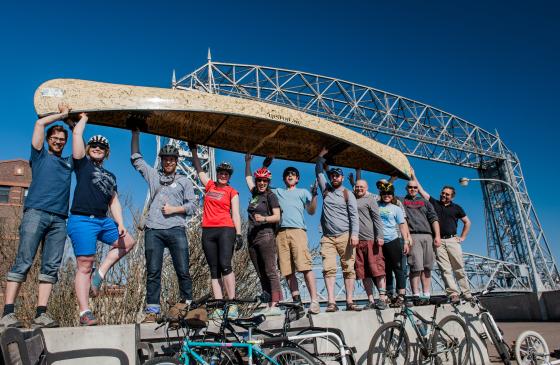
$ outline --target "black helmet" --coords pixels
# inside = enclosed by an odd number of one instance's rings
[[[294,172],[298,178],[300,177],[299,170],[297,168],[290,166],[286,168],[285,169],[283,173],[283,178],[285,179],[287,175],[291,172]]]
[[[232,165],[228,162],[221,162],[216,168],[216,172],[224,171],[228,172],[230,176],[232,175],[234,170],[233,169]]]
[[[172,145],[164,145],[160,150],[158,156],[160,157],[167,156],[171,156],[177,158],[179,157],[179,153],[178,148]]]

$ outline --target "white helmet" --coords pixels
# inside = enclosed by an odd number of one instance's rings
[[[106,147],[106,149],[109,149],[110,148],[108,139],[105,137],[101,135],[93,135],[89,140],[87,144],[90,145],[94,144],[99,144]]]

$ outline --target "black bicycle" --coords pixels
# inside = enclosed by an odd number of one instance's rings
[[[376,331],[371,340],[368,352],[368,365],[381,364],[400,364],[405,365],[409,363],[412,348],[405,328],[407,319],[416,334],[418,350],[417,355],[417,363],[424,364],[424,363],[435,364],[451,363],[456,365],[465,364],[471,348],[472,343],[466,323],[459,317],[455,315],[449,315],[436,322],[438,308],[443,304],[448,302],[448,298],[432,298],[429,303],[434,305],[434,311],[431,319],[426,319],[405,305],[401,306],[399,311],[395,313],[395,320],[384,324]]]

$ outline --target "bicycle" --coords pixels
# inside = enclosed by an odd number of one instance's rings
[[[395,320],[384,324],[373,335],[368,351],[367,360],[367,365],[382,364],[408,364],[410,357],[410,351],[411,347],[409,338],[405,328],[408,320],[416,334],[418,348],[418,363],[424,363],[427,359],[430,364],[439,364],[452,362],[454,364],[465,364],[472,345],[466,323],[459,317],[455,315],[449,315],[436,323],[437,311],[441,305],[448,302],[448,298],[432,298],[429,303],[434,305],[434,310],[432,318],[428,320],[405,305],[401,306],[399,311],[395,313]]]
[[[488,288],[477,295],[473,295],[471,302],[472,306],[478,309],[476,316],[478,317],[483,325],[485,332],[478,335],[485,341],[488,337],[495,347],[502,362],[506,365],[511,365],[512,349],[504,339],[503,332],[498,326],[492,315],[480,302],[480,297],[485,295],[494,290],[494,286],[489,286]]]
[[[521,333],[516,339],[514,352],[516,361],[520,365],[553,365],[560,364],[560,360],[550,361],[551,358],[551,354],[545,339],[536,331],[529,330]],[[560,357],[559,354],[552,354],[556,357]]]

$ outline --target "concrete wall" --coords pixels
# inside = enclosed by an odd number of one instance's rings
[[[45,340],[47,348],[50,352],[55,352],[96,348],[107,348],[118,349],[126,353],[129,359],[129,364],[136,364],[136,346],[137,338],[135,325],[113,325],[111,326],[73,327],[68,327],[48,329],[44,329]],[[108,357],[91,357],[87,358],[60,361],[55,363],[63,365],[67,364],[94,365],[104,364],[109,365],[116,365],[121,363],[117,359]]]
[[[547,311],[548,316],[548,320],[556,321],[560,321],[560,290],[555,290],[557,291],[544,292],[541,294],[541,298]]]
[[[533,293],[501,293],[490,296],[482,297],[481,302],[492,314],[497,321],[515,321],[522,322],[547,320],[560,321],[560,290],[544,292],[539,294]],[[541,311],[546,311],[546,318],[542,315]]]

